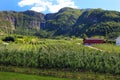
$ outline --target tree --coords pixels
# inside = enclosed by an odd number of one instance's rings
[[[15,38],[11,36],[8,36],[4,38],[3,41],[8,42],[14,42],[15,40]]]

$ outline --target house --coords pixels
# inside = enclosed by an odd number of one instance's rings
[[[83,40],[83,44],[86,45],[98,44],[102,44],[106,42],[102,39],[90,38],[86,38],[84,39]]]
[[[120,38],[119,36],[116,40],[116,45],[120,45]]]

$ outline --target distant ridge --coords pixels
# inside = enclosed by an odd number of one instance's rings
[[[6,33],[15,34],[13,33],[22,34],[33,34],[40,33],[41,30],[45,30],[47,34],[47,32],[52,32],[51,35],[52,36],[57,36],[61,35],[66,36],[76,36],[83,37],[81,36],[85,34],[88,36],[106,36],[109,38],[114,38],[120,35],[120,12],[116,11],[112,11],[100,9],[81,9],[77,9],[66,7],[61,9],[56,13],[52,13],[46,14],[40,13],[33,11],[30,10],[22,12],[10,11],[0,11],[0,33]]]

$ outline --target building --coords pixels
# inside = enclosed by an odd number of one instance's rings
[[[120,38],[119,36],[116,40],[116,45],[120,45]]]
[[[102,39],[89,38],[85,38],[84,40],[83,38],[83,44],[86,45],[98,44],[102,44],[106,42]]]

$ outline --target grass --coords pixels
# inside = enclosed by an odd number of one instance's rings
[[[52,77],[46,76],[42,76],[32,75],[22,74],[18,73],[6,72],[0,72],[0,80],[71,80],[71,79],[59,78]],[[74,79],[72,79],[72,80],[73,80]]]
[[[11,80],[10,77],[12,76],[14,77],[11,79],[14,80],[25,80],[23,79],[21,79],[23,77],[26,80],[38,80],[38,79],[41,80],[69,80],[67,79],[72,80],[120,80],[120,75],[103,74],[99,73],[89,72],[84,71],[83,73],[83,71],[75,72],[61,70],[49,69],[41,69],[29,68],[25,68],[11,67],[13,66],[9,67],[2,66],[1,65],[0,70],[3,70],[1,71],[0,72],[0,80],[7,80],[6,77],[10,78],[8,79]],[[14,78],[15,78],[14,75],[16,75],[17,78],[20,78],[20,79],[12,79]],[[15,72],[13,73],[12,74],[15,74],[13,75],[10,74],[12,73],[11,72]],[[26,73],[28,77],[22,75],[26,75]],[[33,75],[34,79],[32,79],[31,75],[32,77]],[[44,77],[47,79],[42,79],[40,78],[44,78]],[[35,75],[39,75],[41,76],[37,76],[35,77],[36,76]],[[54,79],[50,79],[51,78],[56,78]],[[4,71],[8,71],[6,72],[2,72]],[[36,77],[40,77],[37,79],[36,79],[37,78]],[[1,69],[4,68],[4,70]],[[9,70],[9,71],[7,70],[8,68]],[[31,77],[30,79],[28,78]],[[46,78],[50,78],[48,79]],[[20,77],[19,76],[20,74]],[[52,77],[49,77],[50,76]]]
[[[117,50],[113,50],[113,47],[115,46],[106,45],[104,48],[109,49],[109,50],[100,51],[91,49],[83,45],[82,44],[82,39],[66,39],[68,40],[60,39],[42,39],[31,37],[24,37],[18,36],[20,37],[16,37],[16,41],[8,44],[8,45],[3,44],[4,42],[0,44],[0,66],[4,66],[2,67],[0,67],[0,71],[16,72],[20,73],[29,74],[48,76],[52,76],[62,78],[74,78],[84,80],[120,80],[120,54],[117,52],[113,52],[110,54],[108,54],[110,50],[115,51],[119,51],[119,49]],[[30,70],[23,69],[23,70],[16,68],[15,70],[13,66],[27,68],[31,69]],[[118,78],[116,78],[113,76],[111,76],[111,75],[115,75],[116,77],[118,74]],[[99,75],[101,72],[104,75]],[[111,74],[110,76],[107,75],[105,74]],[[44,69],[48,69],[44,71],[43,72]],[[35,70],[33,69],[30,68],[32,68],[35,68]],[[18,79],[14,79],[12,80],[16,80]],[[100,73],[99,74],[95,74],[98,73]],[[110,48],[107,47],[109,46]],[[12,67],[7,67],[10,66]],[[52,71],[50,70],[53,69]],[[18,42],[17,40],[18,38]],[[102,47],[103,48],[103,44]],[[6,69],[5,67],[6,65]]]
[[[120,46],[118,46],[115,44],[95,44],[97,45],[93,45],[93,46],[106,52],[115,54],[116,53],[120,54]]]

